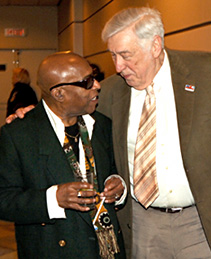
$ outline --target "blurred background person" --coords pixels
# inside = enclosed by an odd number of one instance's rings
[[[12,80],[13,88],[10,94],[7,104],[7,112],[6,117],[7,117],[12,114],[19,108],[28,106],[32,104],[35,105],[38,103],[38,100],[35,92],[30,85],[31,82],[29,73],[26,69],[17,67],[13,71]]]
[[[105,78],[104,74],[105,73],[101,71],[99,66],[93,63],[89,65],[92,67],[93,71],[93,75],[95,79],[99,82],[103,80]]]

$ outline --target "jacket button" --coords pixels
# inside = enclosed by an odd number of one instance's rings
[[[62,247],[63,247],[67,244],[66,243],[64,240],[60,240],[59,242],[59,246]]]

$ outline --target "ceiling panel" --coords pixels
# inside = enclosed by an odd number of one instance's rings
[[[0,0],[0,6],[57,6],[61,0]]]

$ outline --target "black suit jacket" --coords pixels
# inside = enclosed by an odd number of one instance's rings
[[[92,225],[89,213],[84,213],[69,209],[66,209],[67,219],[56,219],[50,220],[48,214],[46,200],[46,191],[50,186],[74,181],[74,177],[63,150],[57,138],[44,109],[42,103],[39,103],[34,110],[28,113],[22,121],[18,119],[9,125],[6,125],[1,128],[0,143],[0,218],[3,220],[15,221],[16,236],[18,248],[18,253],[20,258],[53,258],[57,259],[64,258],[99,258],[99,249],[96,235]],[[113,157],[112,143],[111,124],[109,119],[99,113],[95,113],[94,116],[96,120],[92,138],[92,143],[96,165],[100,192],[104,187],[104,180],[111,174],[116,173]],[[106,206],[109,212],[117,236],[121,251],[117,258],[125,258],[122,237],[121,233],[114,209],[114,204],[110,204]]]
[[[211,53],[179,51],[167,50],[170,63],[173,86],[175,97],[181,149],[184,166],[188,179],[205,232],[207,239],[211,246],[211,161],[210,157],[211,151]],[[127,132],[129,111],[130,103],[131,89],[120,75],[114,75],[101,82],[101,94],[100,94],[98,111],[112,119],[114,151],[117,168],[119,173],[125,180],[128,186],[129,194],[126,205],[119,213],[119,218],[125,240],[126,250],[130,251],[131,247],[131,232],[132,220],[129,173],[127,151]],[[185,84],[195,85],[196,89],[194,92],[185,91]]]

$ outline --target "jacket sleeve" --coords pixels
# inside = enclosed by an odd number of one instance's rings
[[[28,173],[25,166],[23,170],[23,165],[18,148],[16,144],[10,135],[6,127],[5,126],[1,128],[0,141],[0,218],[3,220],[13,221],[19,224],[27,224],[47,222],[50,221],[48,215],[46,201],[46,189],[42,188],[38,189],[31,186],[27,189],[24,177],[26,173],[30,174],[30,167]]]

